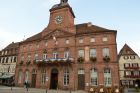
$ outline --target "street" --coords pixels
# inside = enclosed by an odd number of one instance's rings
[[[59,91],[55,90],[47,90],[46,92],[46,89],[40,89],[34,88],[30,88],[29,87],[28,92],[26,88],[20,87],[11,87],[13,88],[5,86],[0,86],[0,93],[70,93],[70,91],[58,90]],[[126,88],[124,89],[124,93],[140,93],[140,92],[138,92],[133,88],[128,88],[130,89]],[[71,93],[87,93],[89,92],[81,91],[71,91]]]

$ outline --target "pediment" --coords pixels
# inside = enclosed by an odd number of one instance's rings
[[[72,36],[76,34],[66,31],[60,30],[53,30],[55,31],[51,31],[47,33],[44,37],[44,39],[48,39],[54,37],[59,38],[63,37]]]

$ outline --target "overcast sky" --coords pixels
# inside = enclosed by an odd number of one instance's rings
[[[126,43],[138,54],[140,55],[140,26],[140,0],[69,0],[69,3],[71,7],[72,7],[76,17],[75,20],[75,24],[85,23],[88,22],[92,22],[92,24],[100,26],[106,28],[110,29],[117,30],[117,35],[118,53],[125,43]],[[59,0],[0,0],[0,50],[7,46],[10,43],[14,41],[15,42],[21,41],[37,33],[42,31],[48,24],[49,16],[49,9],[55,4],[59,3],[61,1]]]

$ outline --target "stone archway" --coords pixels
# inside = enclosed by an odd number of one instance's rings
[[[54,67],[51,71],[51,76],[50,89],[57,89],[58,85],[58,70],[55,68]]]

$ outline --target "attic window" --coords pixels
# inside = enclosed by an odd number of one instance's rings
[[[95,42],[95,38],[93,37],[91,37],[90,42]]]
[[[135,56],[130,56],[130,59],[135,59]]]
[[[129,58],[128,56],[124,56],[125,61],[126,59],[130,59]]]
[[[108,41],[108,37],[107,36],[103,36],[102,40],[103,42],[107,42]]]
[[[130,51],[128,50],[126,50],[126,53],[130,54]]]

